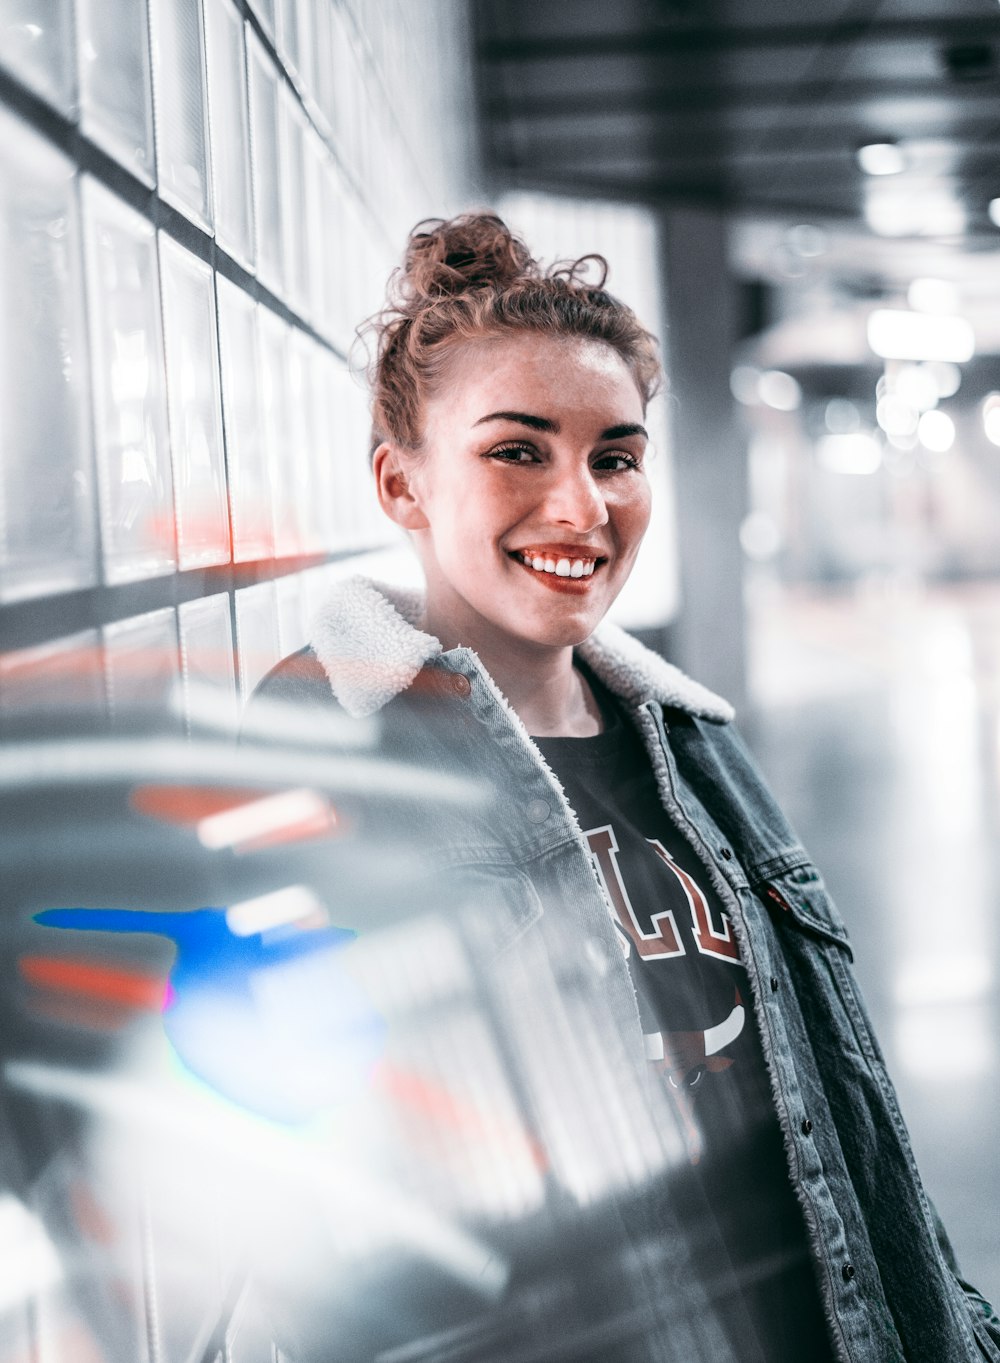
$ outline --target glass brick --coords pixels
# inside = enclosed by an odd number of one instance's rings
[[[166,369],[179,565],[182,569],[230,562],[230,538],[223,449],[215,306],[211,268],[160,232],[160,256]]]
[[[163,608],[105,626],[103,630],[108,697],[112,727],[117,732],[154,729],[175,732],[180,730],[182,710],[180,691],[179,651],[176,613],[173,608]]]
[[[129,0],[76,0],[77,43],[79,56],[81,121],[84,133],[151,187],[155,184],[155,165],[147,5]]]
[[[278,296],[283,296],[285,276],[285,243],[283,233],[279,139],[278,73],[256,35],[247,28],[251,146],[253,176],[255,237],[257,269],[261,281]]]
[[[97,462],[105,578],[113,584],[167,573],[176,566],[172,479],[168,445],[160,303],[154,228],[97,182],[85,176],[82,185]]]
[[[73,42],[73,0],[0,0],[0,64],[37,94],[71,117],[76,113],[76,78]]]
[[[262,425],[257,306],[242,290],[218,274],[216,280],[223,405],[234,560],[240,562],[271,558],[274,546],[270,468],[267,458],[266,432]]]
[[[246,701],[261,678],[279,661],[281,655],[275,584],[271,581],[236,590],[235,597],[238,665],[241,697]]]
[[[200,0],[150,0],[159,195],[208,230],[212,224],[208,129],[203,36]]]
[[[310,316],[312,309],[312,290],[308,272],[306,199],[305,132],[306,121],[287,86],[281,85],[279,95],[279,132],[282,233],[286,251],[285,282],[287,300],[292,308],[304,317]]]
[[[181,604],[178,611],[182,677],[185,711],[189,729],[206,727],[234,731],[238,720],[237,688],[229,595],[225,592]]]
[[[300,494],[295,484],[294,446],[289,442],[290,416],[287,351],[287,326],[269,309],[261,305],[258,309],[260,374],[259,381],[262,409],[262,424],[272,497],[272,518],[275,556],[281,557],[302,553],[299,534],[298,502]]]
[[[7,736],[28,729],[34,734],[49,729],[64,731],[66,726],[101,729],[105,726],[107,711],[102,655],[98,632],[90,629],[37,647],[0,653],[0,728]]]
[[[293,329],[288,333],[286,355],[288,382],[288,421],[284,459],[286,480],[290,479],[294,487],[294,504],[290,509],[294,514],[296,547],[292,552],[313,553],[322,548],[313,477],[315,461],[315,418],[312,387],[313,369],[311,361],[312,342],[301,332]]]
[[[262,27],[273,41],[276,31],[276,15],[275,8],[276,0],[249,0],[250,7],[256,15]]]
[[[283,657],[301,649],[306,642],[305,599],[301,575],[293,573],[276,579],[275,586],[276,590],[280,652]]]
[[[337,424],[337,390],[341,365],[330,352],[317,345],[313,349],[311,358],[314,443],[313,483],[319,547],[328,551],[335,551],[341,546],[338,528],[339,500],[336,474]]]
[[[247,268],[251,268],[254,257],[252,202],[250,182],[250,141],[243,22],[231,0],[205,0],[205,20],[216,239],[222,247]]]
[[[32,130],[0,108],[0,600],[9,601],[93,585],[97,581],[96,502],[90,443],[79,217],[71,163]]]

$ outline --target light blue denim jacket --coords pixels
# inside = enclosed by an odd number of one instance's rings
[[[607,623],[578,652],[618,698],[643,738],[666,810],[694,847],[730,915],[748,974],[793,1185],[802,1204],[835,1353],[847,1363],[1000,1363],[1000,1322],[983,1298],[958,1279],[948,1243],[922,1187],[895,1094],[852,972],[849,934],[819,875],[765,785],[732,725],[730,706]],[[420,600],[357,578],[342,583],[312,628],[312,647],[279,665],[259,687],[255,697],[316,706],[316,740],[321,741],[324,713],[375,719],[379,752],[427,766],[462,768],[485,755],[498,798],[486,808],[429,823],[423,834],[443,861],[494,878],[501,891],[495,938],[501,949],[537,930],[544,912],[571,913],[583,956],[600,962],[601,985],[626,1045],[643,1054],[636,998],[579,825],[550,769],[472,650],[447,650],[419,628]]]

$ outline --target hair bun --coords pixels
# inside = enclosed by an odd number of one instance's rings
[[[450,220],[431,219],[419,224],[410,237],[398,283],[403,298],[410,303],[423,299],[456,295],[479,288],[504,288],[520,279],[537,278],[541,271],[525,245],[497,216],[487,213],[469,213]]]

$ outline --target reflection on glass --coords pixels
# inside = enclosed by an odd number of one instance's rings
[[[224,421],[234,559],[238,563],[271,557],[273,553],[271,490],[265,433],[262,429],[258,352],[257,309],[252,300],[241,290],[218,274],[216,280]]]
[[[107,625],[103,629],[108,700],[113,730],[119,732],[154,727],[177,731],[181,725],[178,702],[179,660],[176,613],[173,608],[166,608]]]
[[[76,19],[80,77],[81,121],[85,133],[151,187],[155,182],[149,46],[146,5],[129,0],[76,0]]]
[[[274,582],[266,582],[235,591],[235,604],[240,691],[244,701],[249,697],[257,683],[279,660],[281,653],[278,625],[276,591]]]
[[[237,720],[237,693],[229,595],[222,593],[181,604],[178,611],[185,714],[190,729],[202,727],[233,729]]]
[[[274,66],[256,35],[248,28],[247,34],[252,164],[253,168],[254,214],[258,274],[263,283],[279,296],[283,293],[285,273],[285,248],[281,205],[279,157],[278,77]]]
[[[75,66],[72,37],[73,9],[71,0],[0,0],[0,63],[34,91],[68,115],[76,112]]]
[[[206,43],[216,238],[220,245],[245,266],[252,265],[254,251],[250,185],[249,120],[246,83],[243,23],[231,0],[205,0]]]
[[[96,580],[96,530],[88,426],[79,224],[71,164],[31,130],[0,109],[0,600],[6,601],[93,585]]]
[[[82,183],[96,443],[105,577],[114,584],[162,574],[176,566],[172,482],[168,448],[157,261],[154,230],[148,222],[87,176]]]
[[[306,240],[307,224],[305,193],[305,119],[287,86],[281,85],[279,101],[279,140],[282,229],[287,255],[285,274],[286,289],[290,305],[304,317],[312,314],[312,294],[309,277]]]
[[[183,569],[227,562],[231,559],[223,451],[212,270],[162,233],[160,237],[164,331],[169,417],[176,511],[179,568]]]
[[[275,555],[279,557],[301,553],[298,516],[299,492],[295,485],[294,445],[289,438],[291,419],[288,388],[288,367],[286,347],[287,327],[269,308],[258,306],[259,338],[259,386],[262,408],[262,424],[272,497],[272,517]]]
[[[83,632],[34,648],[0,653],[0,731],[10,733],[29,724],[33,728],[66,719],[102,727],[107,716],[102,659],[97,630]]]
[[[212,218],[201,9],[198,0],[150,0],[152,38],[159,191],[162,197],[206,228],[211,228]]]

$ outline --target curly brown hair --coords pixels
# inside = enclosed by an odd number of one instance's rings
[[[402,266],[390,276],[386,307],[359,330],[374,336],[374,355],[369,370],[372,399],[372,453],[385,439],[414,450],[421,446],[424,405],[441,384],[451,348],[459,343],[493,338],[513,330],[600,341],[615,349],[629,368],[645,405],[658,388],[662,372],[655,338],[642,326],[631,309],[603,289],[609,268],[602,255],[590,255],[545,270],[501,219],[490,212],[471,212],[448,220],[432,219],[419,223],[409,236]],[[593,265],[599,276],[595,283],[587,281]]]

